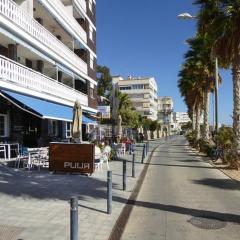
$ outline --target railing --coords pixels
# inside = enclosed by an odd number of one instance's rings
[[[10,20],[19,28],[23,30],[28,34],[29,34],[44,45],[46,47],[52,51],[59,56],[58,60],[62,58],[69,64],[73,66],[86,74],[87,74],[87,67],[86,63],[75,54],[67,47],[52,34],[40,24],[33,18],[25,12],[19,8],[19,6],[10,0],[0,0],[0,14],[6,17]]]
[[[47,98],[47,96],[52,96],[58,99],[60,104],[61,100],[74,103],[78,98],[82,105],[88,106],[88,96],[80,92],[57,81],[42,74],[15,62],[11,60],[0,55],[0,82],[2,81],[7,82],[11,84],[14,90],[14,86],[22,87],[27,90],[31,90],[35,92],[36,97],[38,93],[45,94]]]
[[[85,31],[83,29],[78,23],[72,15],[68,14],[64,6],[61,1],[44,0],[40,0],[40,1],[43,5],[47,5],[48,4],[57,12],[60,17],[60,19],[64,19],[65,23],[68,27],[69,28],[73,30],[73,34],[74,34],[76,38],[80,38],[82,41],[86,43],[87,41],[87,35]],[[58,16],[54,16],[57,18],[58,18]]]
[[[86,0],[74,0],[75,4],[81,7],[84,12],[86,13],[87,9],[86,11]]]

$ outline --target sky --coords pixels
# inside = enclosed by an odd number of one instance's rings
[[[187,111],[186,107],[180,95],[177,87],[178,73],[183,62],[183,55],[187,51],[188,46],[185,41],[189,38],[194,36],[196,32],[196,20],[188,20],[178,19],[176,16],[181,13],[188,12],[195,16],[198,10],[193,4],[191,0],[120,0],[99,0],[97,3],[97,46],[98,64],[109,67],[112,75],[117,75],[139,77],[147,76],[155,78],[158,84],[158,92],[159,96],[172,96],[174,103],[174,111]],[[219,88],[219,123],[232,124],[232,83],[230,71],[219,70],[223,79],[223,83]],[[213,104],[211,98],[210,105],[210,111],[212,112]],[[210,122],[214,121],[211,113]]]

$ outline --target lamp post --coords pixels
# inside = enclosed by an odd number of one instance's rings
[[[215,57],[215,133],[219,132],[218,131],[218,59],[219,58]],[[182,13],[178,15],[177,14],[177,18],[186,20],[197,19],[197,16],[193,16],[190,14],[186,12],[184,13]]]

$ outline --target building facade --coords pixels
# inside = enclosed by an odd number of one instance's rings
[[[187,112],[174,112],[174,118],[173,116],[175,128],[178,131],[180,131],[182,126],[188,124],[186,123],[191,122],[191,118],[190,120],[189,116]],[[201,119],[200,117],[200,121],[201,123]]]
[[[96,0],[90,0],[7,0],[0,0],[0,140],[17,141],[27,146],[34,145],[60,138],[70,138],[72,107],[77,99],[81,104],[84,116],[83,122],[85,131],[91,121],[90,116],[97,113],[96,50]]]
[[[133,106],[139,114],[143,117],[149,118],[149,119],[153,120],[157,120],[157,114],[158,98],[157,93],[158,89],[157,84],[154,78],[152,77],[140,77],[136,78],[132,77],[128,77],[127,80],[120,76],[114,76],[113,78],[113,82],[122,93],[126,93],[129,97],[131,101]]]
[[[159,97],[158,100],[158,121],[161,125],[162,132],[166,134],[170,134],[172,129],[173,129],[173,101],[171,97],[166,96],[164,97]]]

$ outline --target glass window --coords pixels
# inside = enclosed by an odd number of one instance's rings
[[[66,122],[66,138],[68,138],[72,137],[71,132],[72,123],[70,122]]]
[[[58,136],[59,134],[59,122],[55,120],[49,120],[48,129],[48,134],[51,136]]]
[[[6,137],[7,135],[7,115],[5,114],[0,114],[0,137]]]

